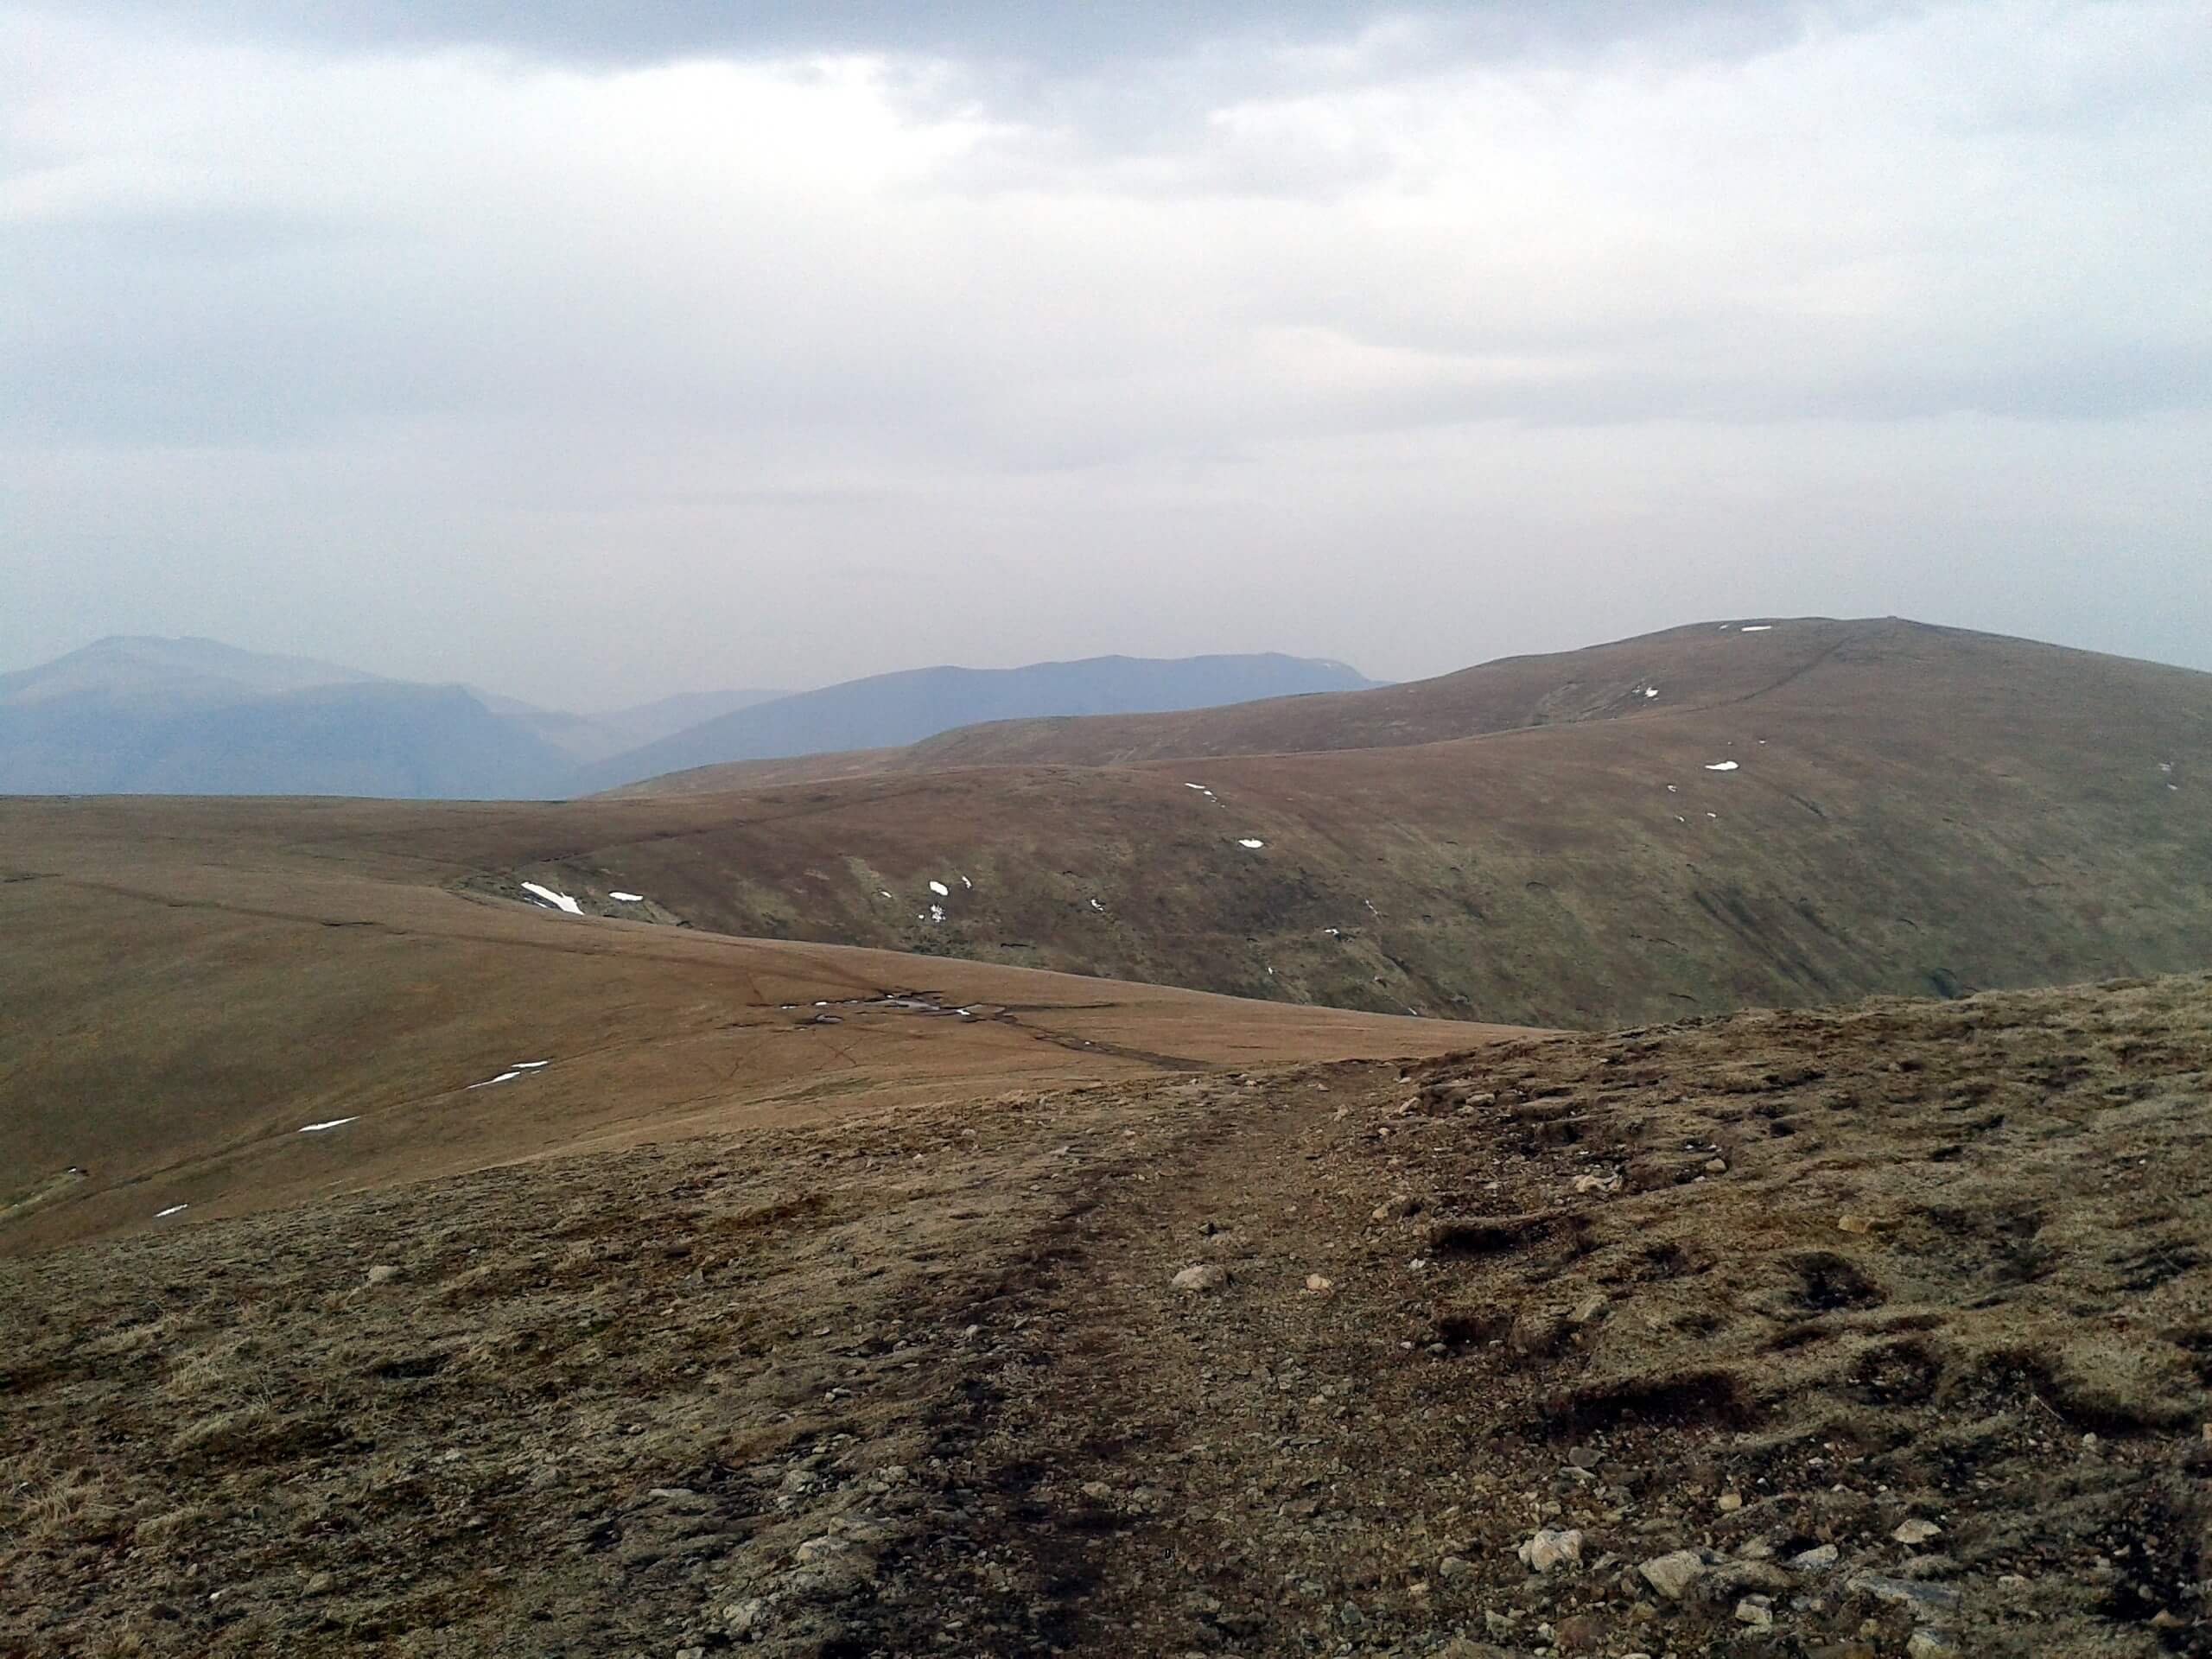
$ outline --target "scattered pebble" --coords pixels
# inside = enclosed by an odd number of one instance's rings
[[[1542,1529],[1520,1545],[1516,1554],[1523,1565],[1538,1574],[1548,1573],[1562,1564],[1580,1566],[1584,1535],[1578,1529]]]
[[[1657,1592],[1669,1600],[1679,1600],[1707,1569],[1703,1557],[1694,1550],[1681,1549],[1643,1562],[1638,1570],[1644,1580]]]

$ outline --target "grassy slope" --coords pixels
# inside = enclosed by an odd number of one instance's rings
[[[1141,721],[1032,723],[924,747],[938,757],[1052,754],[1056,764],[896,771],[748,793],[581,804],[535,868],[594,891],[630,887],[699,924],[732,931],[875,944],[1357,1007],[1459,1014],[1516,1023],[1604,1025],[1734,1007],[2190,968],[2212,959],[2212,676],[1910,623],[1811,623],[1755,634],[1690,629],[1555,659],[1522,659],[1415,687]],[[1232,749],[1265,741],[1302,750],[1102,767],[1072,764],[1185,745]],[[1337,742],[1412,738],[1470,721],[1503,728],[1455,741],[1343,749]],[[953,887],[944,924],[928,918],[931,879]]]
[[[0,1651],[86,1655],[605,1654],[1272,1654],[1363,1652],[1903,1654],[1916,1625],[1982,1659],[2203,1653],[2212,1414],[2212,984],[2199,979],[1731,1020],[1500,1045],[1439,1064],[1147,1079],[626,1148],[0,1262]],[[1515,1557],[1539,1525],[1581,1532],[1580,1564],[1537,1576]],[[1707,1552],[1686,1594],[1656,1595],[1637,1565],[1685,1548]],[[1228,1275],[1204,1296],[1171,1283],[1201,1262]],[[1756,1596],[1774,1628],[1745,1640],[1736,1607]]]
[[[0,804],[0,1251],[152,1224],[159,1209],[190,1205],[162,1226],[574,1148],[985,1095],[1017,1082],[1102,1080],[1204,1066],[1434,1051],[1481,1033],[1351,1014],[1329,1017],[1169,989],[553,915],[449,890],[472,867],[457,851],[496,861],[540,844],[546,809],[364,803],[139,800]],[[845,1007],[816,1025],[814,1002],[871,999],[890,990],[929,990],[974,1016]],[[495,1088],[469,1089],[521,1060],[553,1064]],[[341,1129],[302,1135],[302,1125],[348,1117]]]

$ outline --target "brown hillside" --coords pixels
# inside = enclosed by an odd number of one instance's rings
[[[1753,698],[1856,641],[1880,639],[1910,623],[1808,618],[1785,621],[1698,624],[1573,652],[1507,658],[1427,680],[1354,692],[1316,694],[1155,715],[1065,716],[998,721],[963,728],[903,748],[693,768],[608,791],[622,798],[746,790],[882,772],[925,772],[986,765],[1126,765],[1151,760],[1422,744],[1529,727],[1663,712]]]
[[[578,920],[451,891],[475,866],[542,849],[547,809],[373,803],[113,800],[0,804],[0,1252],[101,1233],[173,1226],[568,1150],[980,1096],[1005,1087],[1439,1049],[1466,1043],[1473,1028],[1242,1002],[1188,992],[869,951],[741,940],[645,925]]]
[[[1144,742],[1294,741],[1300,751],[1108,766],[906,770],[771,791],[587,803],[549,819],[540,861],[498,873],[493,890],[533,874],[589,895],[636,890],[698,925],[1090,972],[1308,1002],[1555,1026],[1611,1024],[1687,1013],[2187,969],[2212,960],[2212,676],[1912,623],[1815,623],[1686,630],[1560,658],[1527,658],[1427,685],[1141,721],[988,728],[936,753],[1007,735],[1091,755]],[[1489,717],[1513,728],[1449,741],[1339,748],[1329,709],[1406,709],[1454,682],[1466,696],[1452,718]]]

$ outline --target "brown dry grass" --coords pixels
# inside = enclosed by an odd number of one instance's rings
[[[740,1609],[764,1654],[967,1652],[1297,1652],[1344,1640],[1348,1605],[1370,1650],[1421,1652],[1458,1632],[1524,1651],[1541,1622],[1595,1620],[1602,1651],[1733,1649],[1733,1605],[1796,1550],[1834,1542],[1841,1562],[1809,1592],[1777,1595],[1777,1643],[1902,1645],[1912,1616],[1853,1582],[1916,1573],[1963,1599],[1941,1618],[1976,1655],[2202,1652],[2212,1385],[2212,981],[2197,979],[1512,1041],[1447,1061],[1147,1078],[551,1160],[0,1264],[0,1297],[22,1314],[0,1410],[0,1651],[205,1654],[655,1652],[732,1643]],[[1682,1546],[1713,1550],[1712,1594],[1655,1603],[1633,1563]],[[1586,1569],[1535,1580],[1512,1554],[1537,1523],[1584,1528]],[[1908,1514],[1941,1519],[1940,1557],[1916,1567],[1890,1534]],[[1230,1269],[1225,1289],[1192,1299],[1168,1281],[1196,1260]]]

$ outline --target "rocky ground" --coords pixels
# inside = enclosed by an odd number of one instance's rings
[[[1498,1046],[1454,1061],[1190,1077],[1037,1094],[525,1166],[0,1264],[0,1654],[969,1654],[2120,1656],[2212,1651],[2212,979],[1731,1019]]]

